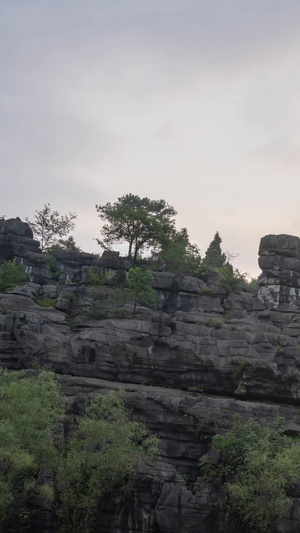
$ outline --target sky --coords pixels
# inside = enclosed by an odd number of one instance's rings
[[[0,0],[0,177],[1,181],[0,216],[30,218],[47,203],[60,213],[77,212],[77,223],[73,234],[77,244],[86,252],[102,252],[94,239],[100,236],[101,223],[94,204],[103,205],[129,193],[165,200],[177,210],[176,225],[188,229],[191,242],[198,245],[203,255],[217,230],[222,238],[222,250],[236,256],[233,265],[242,272],[258,276],[257,255],[260,238],[267,234],[300,234],[300,1],[293,0]]]

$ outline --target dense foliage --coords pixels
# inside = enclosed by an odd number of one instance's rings
[[[223,267],[226,263],[226,254],[222,252],[221,248],[221,244],[222,240],[218,232],[217,231],[207,250],[206,251],[205,257],[204,259],[205,263],[213,267]]]
[[[152,265],[154,269],[163,268],[178,275],[185,272],[196,273],[201,265],[202,263],[200,252],[197,246],[190,243],[188,233],[186,228],[182,228],[181,230],[175,231],[171,238],[167,239],[162,245],[159,251],[154,250],[152,254]]]
[[[7,261],[0,266],[0,292],[5,292],[9,290],[12,290],[19,285],[23,285],[28,277],[26,273],[25,274],[25,269],[24,265],[17,265],[14,259],[10,261]]]
[[[7,533],[20,533],[28,529],[32,529],[33,519],[37,515],[41,499],[52,501],[56,510],[61,532],[75,532],[89,533],[93,526],[96,510],[106,497],[121,497],[128,489],[129,481],[134,474],[134,466],[139,459],[156,456],[157,452],[157,439],[149,433],[141,424],[129,420],[127,411],[121,399],[111,392],[105,396],[96,396],[87,406],[85,418],[75,421],[75,430],[65,438],[62,429],[62,417],[65,413],[64,400],[58,389],[54,375],[48,371],[43,371],[32,377],[26,378],[19,372],[0,371],[0,531]]]
[[[238,416],[236,415],[232,429],[224,435],[214,435],[213,440],[213,449],[219,453],[219,463],[214,467],[209,461],[203,465],[210,473],[222,475],[224,480],[228,496],[228,505],[230,529],[231,533],[271,533],[277,521],[287,512],[291,505],[291,501],[288,497],[287,491],[300,480],[300,445],[299,440],[293,440],[285,434],[284,419],[278,417],[273,423],[263,426],[256,419],[243,424]]]
[[[154,281],[154,277],[152,273],[148,270],[144,270],[140,268],[136,267],[129,270],[128,279],[129,292],[129,296],[134,302],[134,311],[133,315],[135,316],[136,307],[137,303],[138,303],[147,307],[153,307],[157,302],[158,297],[156,291],[152,287]]]
[[[102,240],[97,239],[97,242],[107,250],[115,243],[120,243],[127,242],[129,246],[127,255],[136,260],[137,254],[146,247],[159,246],[169,238],[173,234],[175,226],[174,219],[176,212],[173,207],[163,200],[151,200],[147,197],[141,198],[138,195],[128,194],[119,198],[114,204],[108,203],[104,205],[96,205],[98,216],[106,223],[101,230]]]
[[[37,511],[37,496],[43,496],[50,500],[54,498],[53,488],[39,480],[41,473],[52,469],[57,460],[58,452],[55,441],[55,431],[60,417],[64,412],[62,398],[57,388],[53,375],[49,372],[41,372],[38,376],[22,380],[20,373],[7,371],[0,369],[0,525],[1,531],[12,532],[23,532],[30,524],[32,518]]]
[[[176,230],[174,217],[177,213],[164,199],[152,200],[147,197],[142,197],[130,193],[119,198],[116,202],[103,205],[95,205],[98,215],[104,223],[101,230],[102,239],[95,239],[104,249],[109,250],[115,244],[128,243],[128,256],[133,259],[133,264],[137,265],[143,250],[151,249],[151,254],[148,258],[148,266],[152,271],[163,270],[171,272],[177,276],[181,274],[190,274],[198,277],[207,282],[211,278],[216,285],[216,271],[219,285],[227,294],[247,290],[255,292],[257,288],[255,281],[249,283],[247,274],[242,273],[231,265],[232,256],[222,251],[221,247],[222,239],[217,231],[214,236],[206,251],[205,256],[201,257],[199,248],[190,242],[187,228]],[[54,248],[61,248],[80,251],[75,242],[73,237],[64,238],[70,230],[74,228],[75,213],[61,215],[56,211],[52,211],[49,203],[44,205],[43,209],[35,212],[33,221],[26,219],[36,236],[40,238],[41,249],[51,253]],[[56,260],[50,257],[49,267],[53,272],[53,278],[58,279],[59,275],[50,265],[51,259]],[[91,272],[90,283],[95,282],[95,275]]]

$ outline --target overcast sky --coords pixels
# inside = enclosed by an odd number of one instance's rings
[[[1,214],[11,217],[29,218],[47,202],[62,213],[77,211],[78,216],[74,238],[84,251],[100,252],[93,238],[98,237],[101,224],[94,205],[115,201],[124,194],[131,193],[156,199],[163,198],[178,211],[177,227],[187,227],[191,242],[198,244],[203,255],[217,229],[221,235],[223,250],[238,255],[233,264],[242,271],[258,275],[257,254],[260,238],[269,233],[287,233],[300,236],[300,0],[0,0],[0,97]]]

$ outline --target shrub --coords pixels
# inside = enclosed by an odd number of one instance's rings
[[[79,420],[75,417],[75,431],[64,441],[62,437],[62,418],[66,413],[65,402],[60,393],[53,373],[44,370],[34,377],[26,378],[21,372],[0,370],[0,532],[11,533],[34,531],[32,518],[39,512],[38,503],[41,498],[54,502],[52,507],[58,515],[60,531],[66,533],[90,533],[93,526],[95,514],[100,504],[112,499],[119,498],[127,492],[137,461],[158,457],[158,441],[143,425],[128,419],[129,414],[121,399],[111,392],[105,396],[98,396],[89,402],[85,416]],[[51,484],[44,480],[49,478],[50,472]]]
[[[42,307],[54,307],[56,300],[54,299],[49,298],[45,298],[43,299],[38,299],[36,300],[36,304]]]
[[[225,289],[227,294],[240,292],[245,286],[245,281],[246,275],[240,273],[238,269],[234,269],[231,264],[226,264],[225,266],[215,269],[219,275],[219,284],[221,288]]]
[[[153,435],[149,434],[145,427],[138,423],[128,420],[128,413],[122,400],[111,392],[104,396],[98,396],[91,401],[87,408],[85,418],[79,422],[73,436],[68,445],[58,480],[58,488],[61,500],[60,517],[65,533],[89,533],[92,529],[96,510],[100,502],[127,494],[129,480],[134,474],[134,467],[138,460],[144,457],[155,457],[158,453],[158,441]]]
[[[209,472],[224,476],[227,481],[225,485],[228,496],[229,528],[232,533],[258,533],[267,533],[272,532],[276,522],[291,508],[291,502],[286,493],[300,479],[300,447],[299,442],[287,437],[284,432],[284,419],[278,418],[264,428],[258,421],[254,420],[242,424],[239,416],[235,415],[232,429],[224,435],[214,435],[213,440],[213,449],[219,453],[219,462],[214,468],[210,460],[204,464],[204,469],[208,468]]]
[[[157,303],[158,297],[156,291],[152,287],[154,281],[154,277],[151,271],[136,267],[129,270],[128,279],[129,292],[130,296],[134,302],[134,309],[133,316],[135,316],[136,307],[137,303],[151,308]]]
[[[107,319],[109,315],[108,311],[103,309],[99,307],[98,303],[94,300],[83,312],[82,314],[86,316],[89,319],[100,320]]]
[[[13,289],[19,285],[23,285],[29,276],[25,273],[25,269],[24,265],[16,265],[15,259],[4,263],[0,267],[0,292],[5,292]]]
[[[94,273],[92,269],[89,269],[88,274],[88,284],[96,286],[101,286],[105,285],[109,283],[110,277],[108,273],[107,272],[95,273]]]
[[[203,388],[202,388],[195,386],[191,386],[187,388],[187,391],[190,392],[196,392],[203,393]]]
[[[30,528],[33,515],[37,512],[37,496],[42,496],[49,500],[53,500],[54,495],[52,487],[46,483],[42,483],[38,476],[45,470],[50,470],[56,465],[58,453],[53,436],[60,416],[64,411],[64,403],[57,386],[54,376],[51,372],[42,371],[38,376],[24,379],[21,373],[0,369],[0,461],[1,467],[0,490],[0,530],[8,532],[26,531]]]
[[[56,281],[60,280],[59,279],[60,274],[64,273],[63,272],[59,270],[55,256],[50,252],[49,252],[48,256],[49,258],[47,263],[47,267],[50,271],[52,274],[52,278]]]
[[[245,361],[241,363],[238,369],[233,375],[234,381],[236,382],[243,376],[244,372],[247,367],[251,366],[251,363],[247,360],[245,360]]]
[[[211,296],[213,295],[213,291],[211,287],[205,286],[207,287],[202,287],[200,290],[200,294],[202,295]]]
[[[211,318],[206,319],[204,323],[205,325],[206,326],[210,328],[220,329],[223,327],[223,323],[221,320],[217,319],[211,317]]]

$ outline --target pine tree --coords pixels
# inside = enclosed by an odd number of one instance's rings
[[[225,266],[227,258],[226,259],[226,254],[222,252],[221,248],[221,244],[222,240],[218,232],[219,231],[217,231],[206,252],[204,260],[206,264],[213,267],[218,268]]]

